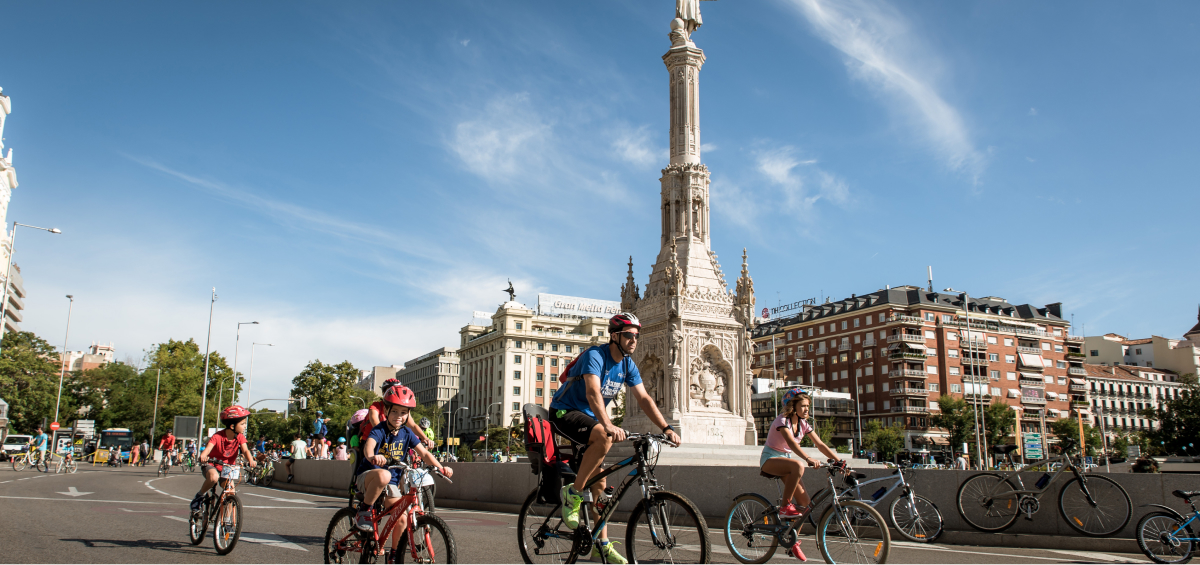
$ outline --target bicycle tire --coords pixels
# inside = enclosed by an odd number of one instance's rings
[[[273,472],[267,472],[262,478],[260,482],[263,483],[260,485],[264,487],[268,487],[272,484],[274,477]]]
[[[1140,549],[1146,557],[1157,563],[1164,564],[1181,564],[1189,562],[1193,553],[1197,548],[1197,543],[1190,540],[1178,540],[1173,534],[1187,521],[1176,514],[1161,511],[1148,514],[1142,518],[1137,525],[1136,538]],[[1187,539],[1196,537],[1189,524],[1185,529]]]
[[[929,499],[912,493],[915,508],[911,505],[907,496],[902,495],[896,498],[889,507],[889,514],[893,525],[901,536],[910,541],[921,543],[932,543],[943,533],[944,520],[938,508]]]
[[[1104,537],[1116,534],[1126,526],[1132,517],[1132,506],[1130,496],[1115,480],[1099,475],[1091,475],[1086,477],[1089,492],[1096,502],[1095,507],[1088,503],[1083,493],[1083,484],[1079,477],[1075,477],[1065,483],[1059,493],[1059,508],[1061,517],[1074,529],[1080,533],[1092,537]],[[1105,502],[1109,498],[1115,498],[1114,493],[1119,493],[1124,507],[1115,502],[1110,506]],[[1078,500],[1068,500],[1074,494]],[[1071,485],[1077,485],[1073,490]]]
[[[831,506],[822,517],[817,528],[816,542],[823,558],[828,563],[874,563],[879,564],[886,563],[890,550],[890,534],[883,516],[871,506],[859,500],[848,500],[836,504],[843,508],[844,512],[838,512],[836,506]]]
[[[365,541],[362,536],[354,527],[357,511],[352,508],[342,508],[335,513],[331,520],[326,532],[324,544],[324,563],[335,563],[339,564],[354,563],[361,563]],[[349,540],[349,536],[354,536],[354,541],[342,542],[343,539]]]
[[[14,471],[19,472],[24,470],[28,465],[28,454],[22,454],[12,457],[11,464]]]
[[[215,519],[213,532],[214,548],[219,555],[226,555],[232,551],[240,538],[242,527],[242,506],[238,497],[234,493],[226,496],[216,509]],[[225,517],[225,507],[229,507],[233,519],[231,524]]]
[[[996,473],[980,473],[970,477],[960,486],[956,499],[956,505],[960,515],[968,525],[979,531],[991,533],[1003,531],[1011,527],[1019,515],[1018,500],[1013,491],[1017,490],[1015,485],[1009,480]],[[1001,496],[990,495],[997,482],[1003,482],[1010,492],[1000,492]],[[982,515],[968,516],[968,508],[974,513],[982,511]],[[964,492],[970,500],[964,502]],[[996,518],[985,523],[985,518]]]
[[[39,471],[44,473],[49,471],[50,462],[48,461],[46,456],[42,456],[37,459],[35,465],[35,469]]]
[[[210,504],[206,501],[202,506],[200,511],[191,513],[189,517],[189,540],[192,545],[198,545],[203,542],[208,527],[210,511]]]
[[[778,537],[772,534],[747,534],[746,529],[751,523],[756,524],[765,511],[767,515],[764,519],[765,525],[778,527],[779,521],[777,512],[772,504],[763,496],[753,493],[746,493],[735,497],[724,521],[724,537],[727,548],[736,561],[746,564],[761,564],[771,559],[778,547]],[[756,557],[746,554],[756,549],[756,540],[763,545],[762,554]],[[742,548],[734,541],[744,543]]]
[[[709,563],[711,559],[711,546],[707,524],[694,504],[683,495],[670,491],[658,491],[639,502],[630,515],[626,533],[626,558],[631,562]],[[661,534],[665,525],[674,539],[665,541],[661,548],[653,537],[648,536],[640,543],[637,538],[644,523],[647,535],[653,532]],[[690,532],[695,528],[695,540],[691,535],[680,543],[680,533]]]
[[[528,564],[541,563],[553,564],[566,563],[575,563],[578,558],[575,540],[576,533],[562,524],[560,505],[539,504],[537,501],[539,489],[535,487],[525,501],[518,515],[517,529],[518,533],[518,545],[523,561]],[[554,534],[548,537],[539,537],[545,524],[553,525],[552,530]],[[551,546],[549,551],[546,550],[547,545]],[[544,530],[549,533],[551,528]]]
[[[78,469],[77,463],[74,458],[66,463],[66,469],[67,473],[73,474],[77,473]]]
[[[426,514],[431,514],[435,513],[436,509],[434,496],[435,494],[435,485],[429,485],[421,488],[422,508]]]
[[[412,532],[418,547],[418,554],[417,563],[457,563],[457,551],[456,542],[452,532],[442,518],[431,514],[425,514],[416,517],[416,529]],[[405,563],[406,559],[412,557],[408,546],[409,536],[407,532],[399,540],[393,559],[397,563]],[[437,546],[440,538],[441,549],[431,551],[431,546]]]

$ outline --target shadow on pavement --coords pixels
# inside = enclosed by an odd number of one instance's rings
[[[211,553],[208,547],[198,546],[192,546],[186,543],[177,541],[151,540],[145,540],[85,539],[81,538],[63,538],[59,541],[68,542],[78,542],[89,548],[140,548],[189,554],[200,553]]]

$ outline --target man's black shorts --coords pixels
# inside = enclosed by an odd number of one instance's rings
[[[594,418],[579,410],[559,410],[551,408],[549,421],[554,432],[569,439],[578,444],[587,445],[590,441],[591,430],[600,423]]]

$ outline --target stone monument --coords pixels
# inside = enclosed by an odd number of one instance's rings
[[[756,445],[756,435],[751,411],[750,364],[752,349],[749,332],[753,323],[754,291],[743,251],[741,274],[733,290],[729,289],[715,253],[711,250],[709,172],[701,160],[700,143],[698,80],[705,56],[690,37],[701,24],[697,0],[676,0],[676,17],[671,23],[671,47],[663,58],[669,74],[670,112],[670,164],[661,172],[661,247],[643,294],[634,281],[632,262],[621,295],[623,310],[634,312],[642,322],[642,339],[634,355],[646,388],[670,423],[676,427],[684,443],[733,446]],[[627,402],[624,428],[636,431],[657,431],[634,402]]]

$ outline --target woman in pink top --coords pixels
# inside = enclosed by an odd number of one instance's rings
[[[811,501],[801,482],[804,468],[800,460],[815,468],[820,466],[820,461],[805,454],[798,443],[806,435],[820,451],[831,459],[838,459],[836,453],[825,445],[808,421],[811,405],[811,398],[802,388],[792,388],[783,397],[784,410],[771,425],[760,459],[761,472],[782,478],[784,484],[783,495],[784,505],[779,512],[782,518],[795,518],[806,512]]]

